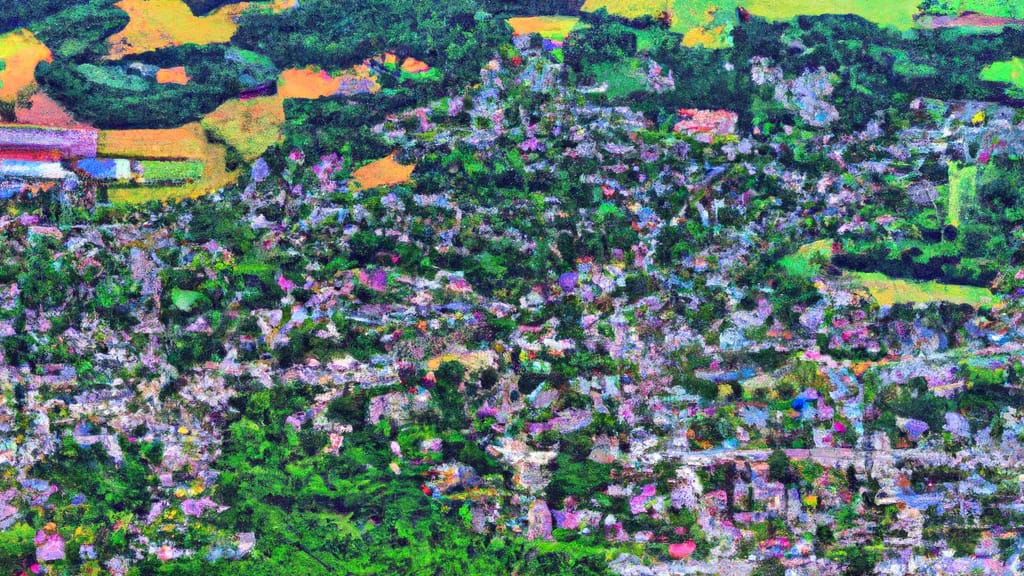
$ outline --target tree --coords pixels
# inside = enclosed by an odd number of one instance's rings
[[[778,558],[769,558],[758,563],[757,565],[751,574],[751,576],[785,576],[786,571],[785,567]]]
[[[780,450],[774,450],[768,458],[769,470],[769,478],[784,483],[789,481],[791,477],[791,461],[784,451]]]

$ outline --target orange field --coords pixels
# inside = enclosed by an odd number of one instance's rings
[[[185,85],[192,79],[187,74],[184,66],[179,66],[171,68],[161,69],[157,71],[156,78],[157,82],[161,84],[171,84],[169,83]]]
[[[15,110],[15,119],[17,123],[48,127],[80,129],[89,127],[75,120],[67,110],[60,104],[41,91],[33,95],[28,102],[28,106],[24,107],[19,106]]]
[[[169,129],[106,130],[100,131],[98,143],[98,154],[104,157],[150,159],[203,159],[206,153],[207,141],[201,125],[196,122],[177,128]]]
[[[278,95],[284,98],[293,98],[314,99],[334,95],[341,85],[341,78],[332,77],[327,71],[317,69],[313,67],[298,69],[289,69],[282,71],[278,81]]]
[[[332,96],[338,93],[342,86],[352,84],[364,80],[369,83],[369,92],[374,93],[379,91],[380,87],[375,76],[365,64],[359,64],[348,69],[337,76],[333,76],[326,71],[318,69],[312,66],[300,69],[289,69],[282,71],[278,81],[278,96],[283,98],[310,99]],[[419,62],[428,69],[427,65]]]
[[[417,74],[426,72],[431,69],[429,65],[417,59],[409,57],[404,60],[401,66],[401,71],[410,74]]]
[[[237,19],[246,9],[261,8],[277,12],[296,6],[296,0],[277,0],[257,3],[243,2],[224,6],[205,16],[195,16],[183,0],[120,0],[115,6],[127,13],[131,20],[123,30],[109,37],[110,51],[109,58],[116,60],[126,56],[189,43],[198,44],[227,43],[237,31]]]
[[[382,186],[387,186],[405,183],[411,178],[415,165],[401,165],[395,159],[395,153],[353,171],[352,177],[362,189],[370,189]]]
[[[0,59],[4,64],[4,68],[0,72],[0,101],[11,102],[15,101],[20,91],[35,84],[34,72],[37,65],[43,61],[52,62],[52,55],[49,49],[37,39],[29,30],[21,29],[0,36]]]
[[[237,150],[246,161],[254,161],[282,137],[282,129],[285,122],[285,116],[282,97],[277,96],[269,96],[247,100],[230,100],[209,114],[201,121],[201,125],[217,138],[226,142]]]

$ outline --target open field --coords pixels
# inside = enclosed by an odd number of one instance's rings
[[[353,172],[352,179],[363,189],[370,189],[382,186],[387,186],[405,183],[411,178],[415,165],[402,165],[396,162],[393,154],[361,167]]]
[[[20,29],[0,36],[0,60],[3,64],[0,74],[0,101],[13,102],[17,99],[19,92],[35,83],[34,71],[37,65],[43,61],[52,62],[52,55],[49,49],[43,44],[28,30]]]
[[[819,0],[718,0],[714,1],[666,0],[587,0],[582,8],[586,13],[604,8],[611,14],[631,19],[646,17],[658,18],[667,12],[672,18],[671,30],[684,36],[684,44],[688,46],[723,47],[729,45],[729,34],[736,21],[735,10],[741,6],[754,15],[773,20],[788,20],[802,15],[853,14],[882,26],[905,30],[915,26],[914,16],[918,13],[919,0],[831,0],[827,2]],[[999,0],[968,0],[960,4],[960,10],[978,12],[987,16],[1010,18],[1024,18],[1024,5],[1014,6],[1012,2],[1003,2]]]
[[[201,159],[205,157],[207,142],[200,123],[191,123],[182,127],[170,129],[106,130],[99,132],[98,155],[104,157],[147,159]]]
[[[167,68],[163,68],[157,71],[156,78],[157,82],[161,84],[166,84],[171,83],[184,85],[188,83],[191,79],[188,75],[184,66],[177,66],[179,67]]]
[[[111,187],[108,192],[109,200],[113,203],[127,204],[132,203],[142,203],[152,201],[176,201],[188,198],[196,198],[229,185],[238,177],[238,170],[229,172],[225,169],[226,161],[226,149],[223,145],[211,144],[207,143],[203,165],[203,173],[201,178],[189,184],[177,186],[135,187],[127,186]]]
[[[1024,89],[1024,58],[1013,58],[1012,60],[1001,62],[996,62],[984,68],[979,76],[982,80],[1006,83],[1019,89]]]
[[[800,247],[795,253],[784,257],[778,262],[788,274],[797,277],[809,279],[819,274],[820,266],[813,264],[812,259],[816,256],[820,256],[826,259],[830,258],[832,254],[832,240],[825,239],[813,242]]]
[[[222,105],[201,120],[201,125],[218,139],[222,140],[236,149],[246,161],[253,161],[261,155],[271,146],[280,140],[285,120],[283,98],[276,95],[246,100],[231,100]]]
[[[853,14],[880,25],[901,29],[908,29],[914,26],[913,16],[918,12],[919,0],[832,0],[828,2],[817,0],[752,0],[741,4],[753,14],[774,20],[787,20],[802,15],[843,14]]]
[[[17,123],[22,124],[50,127],[80,129],[86,128],[89,126],[75,120],[71,115],[62,105],[51,98],[45,93],[41,91],[33,95],[29,100],[27,106],[18,106],[15,110],[15,119]]]
[[[109,200],[115,203],[137,203],[155,200],[166,201],[200,196],[228,185],[237,177],[237,171],[227,172],[226,167],[226,146],[209,142],[201,125],[197,121],[175,129],[147,130],[100,131],[98,153],[103,157],[135,158],[147,160],[201,160],[203,164],[202,176],[194,181],[182,186],[137,187],[133,186],[110,187]]]
[[[549,40],[563,41],[577,24],[580,18],[567,16],[536,16],[534,17],[521,17],[508,19],[508,23],[512,28],[514,35],[522,35],[536,33]]]
[[[657,18],[667,12],[673,12],[673,0],[586,0],[582,8],[583,12],[594,12],[602,8],[607,10],[611,14],[631,19],[636,19],[646,16]]]
[[[977,166],[958,167],[956,162],[949,162],[949,180],[947,204],[947,223],[956,226],[960,225],[962,208],[965,201],[972,202],[975,195]]]
[[[183,0],[120,0],[115,6],[127,13],[131,19],[125,28],[108,39],[110,46],[110,59],[117,60],[126,56],[189,43],[198,44],[227,43],[238,30],[237,18],[249,8],[281,11],[295,6],[295,0],[277,0],[257,3],[243,2],[224,6],[205,16],[195,16]]]
[[[850,272],[844,274],[866,290],[881,306],[890,306],[896,304],[908,304],[942,302],[957,304],[966,304],[977,307],[999,305],[1000,298],[987,289],[979,287],[944,284],[932,281],[926,282],[918,282],[892,278],[880,273]]]

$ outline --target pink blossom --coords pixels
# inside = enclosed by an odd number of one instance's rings
[[[672,559],[684,559],[690,556],[696,549],[695,541],[689,540],[683,543],[674,543],[669,545],[669,554]]]
[[[295,284],[290,280],[282,274],[278,276],[277,281],[278,285],[284,292],[288,293],[295,288]]]
[[[42,530],[38,530],[34,540],[36,547],[36,553],[37,561],[41,563],[46,562],[61,560],[65,559],[65,544],[63,539],[59,533],[48,534]]]

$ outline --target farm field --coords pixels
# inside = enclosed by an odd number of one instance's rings
[[[684,36],[684,45],[689,47],[700,46],[711,48],[721,48],[729,45],[728,35],[734,22],[736,8],[743,7],[754,15],[773,20],[788,20],[802,15],[853,14],[876,24],[904,31],[915,26],[914,18],[919,12],[920,0],[832,0],[828,2],[816,0],[724,0],[691,2],[684,0],[587,0],[582,7],[583,12],[592,12],[604,8],[611,14],[631,19],[646,17],[657,18],[667,13],[672,17],[671,30]],[[1006,18],[1024,18],[1024,4],[994,0],[969,0],[958,4],[957,10],[963,12],[977,12],[986,16]]]
[[[269,96],[245,100],[230,100],[201,120],[201,125],[218,139],[222,140],[236,149],[246,161],[253,161],[281,138],[285,117],[282,97],[276,96]]]
[[[892,278],[880,273],[849,272],[845,274],[856,283],[868,291],[873,298],[882,306],[889,306],[897,304],[910,304],[944,302],[955,304],[965,304],[977,307],[999,305],[1001,299],[988,289],[977,287],[946,284],[931,281],[927,282],[918,282]]]
[[[170,83],[183,85],[188,83],[191,79],[187,73],[184,66],[177,66],[179,67],[165,68],[159,70],[156,75],[156,81],[162,84],[166,84]]]
[[[537,16],[533,17],[519,17],[507,19],[514,35],[520,35],[536,33],[547,39],[560,41],[564,40],[578,23],[580,18],[569,16]]]
[[[359,187],[366,190],[378,187],[395,185],[404,183],[409,180],[416,165],[402,165],[397,162],[393,154],[361,167],[353,172],[352,177]]]
[[[224,6],[205,16],[195,16],[184,0],[121,0],[115,5],[130,16],[129,24],[122,30],[109,38],[110,50],[109,58],[114,60],[163,48],[190,43],[201,44],[228,43],[238,30],[237,19],[245,11],[251,8],[262,8],[278,12],[295,6],[295,0],[278,0],[256,3],[242,2]]]
[[[1006,83],[1018,89],[1024,90],[1024,58],[1015,58],[1008,61],[996,62],[984,68],[979,76],[982,80]]]
[[[99,135],[98,154],[104,157],[124,158],[148,160],[200,160],[203,164],[202,176],[193,182],[180,186],[139,187],[135,186],[113,186],[109,191],[110,201],[116,203],[140,203],[154,200],[165,201],[196,197],[230,184],[237,176],[237,171],[227,171],[226,166],[226,149],[224,145],[209,142],[202,126],[197,122],[176,129],[101,131]]]
[[[958,227],[961,222],[961,215],[965,201],[971,202],[975,196],[976,180],[978,171],[977,166],[967,166],[960,168],[955,161],[949,163],[949,180],[947,204],[948,208],[947,215],[947,223]]]
[[[22,29],[0,35],[0,93],[0,101],[7,102],[12,102],[17,99],[19,92],[35,84],[34,71],[39,62],[46,61],[52,61],[52,55],[49,49],[28,30]]]

